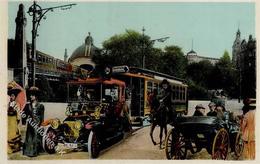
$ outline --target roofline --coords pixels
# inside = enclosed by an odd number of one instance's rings
[[[117,79],[111,78],[111,79],[95,78],[89,78],[85,79],[79,79],[76,81],[70,81],[66,83],[69,84],[94,84],[98,83],[109,84],[111,85],[114,84],[125,87],[125,82],[122,81]]]
[[[183,82],[186,82],[185,79],[178,78],[174,76],[169,75],[162,73],[147,69],[140,68],[136,67],[128,67],[130,68],[130,72],[135,71],[142,73],[148,74],[149,76],[149,74],[154,76],[155,75],[160,76],[171,79],[176,80]]]

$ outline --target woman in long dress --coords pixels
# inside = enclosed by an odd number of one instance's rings
[[[20,121],[20,118],[18,113],[20,109],[20,105],[15,101],[17,96],[21,90],[19,89],[9,89],[8,92],[9,97],[10,95],[10,100],[8,104],[8,153],[12,153],[20,150],[21,142],[21,135],[19,130],[18,125]]]
[[[255,158],[255,111],[256,107],[255,100],[251,100],[249,103],[248,107],[249,111],[244,115],[242,123],[242,138],[244,143],[244,147],[243,154],[244,159],[250,160],[254,160]]]
[[[30,99],[30,103],[26,105],[25,110],[27,126],[26,135],[24,144],[23,149],[23,155],[29,156],[30,157],[34,157],[38,155],[42,150],[42,132],[41,123],[43,122],[44,118],[44,106],[38,102],[39,90],[37,87],[31,87],[29,90]]]

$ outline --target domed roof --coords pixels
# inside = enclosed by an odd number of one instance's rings
[[[72,62],[76,59],[81,58],[90,58],[90,60],[92,56],[98,53],[100,53],[100,49],[95,46],[94,46],[93,42],[93,38],[90,36],[90,32],[89,35],[86,37],[85,42],[74,51],[68,61],[71,62]]]

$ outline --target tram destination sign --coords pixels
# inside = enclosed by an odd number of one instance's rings
[[[121,66],[116,66],[112,67],[112,73],[124,73],[129,72],[129,67],[125,65]]]

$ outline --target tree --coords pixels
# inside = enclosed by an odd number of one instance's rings
[[[161,66],[160,71],[166,74],[182,78],[184,78],[186,74],[187,60],[184,55],[180,47],[172,45],[173,46],[167,46],[164,48],[164,52],[160,58],[162,62]]]
[[[216,63],[215,67],[212,73],[212,74],[214,77],[213,79],[214,83],[213,87],[217,88],[221,88],[225,90],[228,94],[229,95],[233,97],[238,97],[238,76],[238,72],[237,70],[233,68],[231,60],[229,55],[227,51],[225,51],[223,55],[220,59],[218,63]]]
[[[126,30],[126,32],[122,34],[112,36],[112,37],[105,41],[103,43],[104,50],[102,54],[93,56],[93,60],[97,65],[101,65],[103,66],[108,64],[112,66],[119,65],[123,65],[128,64],[126,65],[132,66],[141,67],[143,54],[150,54],[152,51],[152,47],[153,45],[150,39],[147,35],[143,35],[133,30]]]
[[[211,87],[211,83],[212,81],[214,82],[211,77],[211,74],[214,67],[208,60],[204,60],[197,63],[191,63],[187,68],[187,78],[195,82],[195,84],[208,89],[209,88]]]

